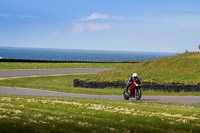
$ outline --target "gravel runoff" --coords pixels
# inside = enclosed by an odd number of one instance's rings
[[[108,71],[113,69],[115,68],[75,68],[71,69],[26,69],[10,70],[0,70],[0,78],[5,78],[20,77],[24,77],[37,76],[41,76],[58,75],[64,75],[81,74],[95,74],[101,72]]]
[[[34,89],[21,88],[7,87],[0,87],[0,95],[9,95],[28,96],[32,96],[51,97],[64,97],[83,98],[95,99],[114,100],[119,100],[124,101],[123,96],[105,95],[95,95],[79,94],[67,93],[51,91]],[[200,105],[200,96],[142,96],[141,100],[140,101],[148,102],[165,103],[185,104],[192,105]],[[132,98],[128,101],[132,101],[132,102],[136,101],[136,100]]]

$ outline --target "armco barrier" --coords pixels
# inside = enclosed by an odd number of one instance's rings
[[[182,91],[186,92],[195,91],[199,91],[200,93],[200,83],[196,84],[188,84],[178,83],[164,84],[160,84],[153,82],[142,82],[142,88],[144,91],[147,90],[158,90],[171,91],[178,92]],[[101,89],[108,87],[121,88],[125,88],[126,86],[126,82],[121,81],[105,82],[90,81],[86,81],[78,79],[74,79],[74,87],[92,88],[103,88]]]

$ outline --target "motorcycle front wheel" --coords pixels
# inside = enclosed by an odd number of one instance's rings
[[[129,100],[129,96],[125,94],[125,90],[124,89],[123,95],[125,100]]]
[[[141,89],[135,89],[135,96],[136,100],[140,100],[141,96]]]

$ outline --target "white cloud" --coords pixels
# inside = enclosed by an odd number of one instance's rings
[[[8,14],[4,14],[0,13],[0,17],[8,17],[9,15]]]
[[[87,30],[92,31],[97,31],[110,29],[113,27],[111,25],[103,24],[88,24],[87,26]]]
[[[79,33],[83,31],[84,29],[84,25],[80,23],[75,23],[74,25],[73,23],[73,28],[72,32],[75,33]]]
[[[117,16],[109,16],[108,14],[96,13],[92,13],[90,16],[82,18],[81,21],[86,21],[98,19],[110,19],[121,20],[124,18]]]
[[[112,26],[111,25],[103,24],[91,24],[93,23],[88,24],[77,23],[73,24],[73,28],[72,32],[75,33],[80,33],[84,31],[88,31],[93,32],[103,30],[107,30],[112,28]]]
[[[18,18],[23,19],[33,19],[34,17],[29,15],[25,15],[23,16],[18,16]]]
[[[105,14],[97,13],[93,13],[85,19],[86,21],[90,20],[99,19],[108,19],[109,17],[109,15]]]
[[[90,23],[90,20],[103,19],[110,19],[117,20],[121,20],[124,18],[117,16],[109,16],[108,14],[96,13],[92,13],[90,16],[82,18],[76,23],[73,24],[73,27],[72,32],[75,33],[80,33],[84,31],[95,32],[95,31],[108,30],[112,28],[112,25],[103,23],[99,24]]]
[[[30,15],[23,15],[19,16],[11,15],[0,13],[0,17],[5,17],[3,18],[10,17],[16,17],[20,19],[31,19],[36,18]]]
[[[112,19],[119,20],[123,20],[123,18],[118,16],[111,16]]]

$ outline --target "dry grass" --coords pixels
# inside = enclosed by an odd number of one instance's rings
[[[199,106],[193,106],[173,105],[167,104],[145,103],[139,102],[133,103],[116,101],[92,100],[85,99],[65,98],[43,98],[33,97],[35,98],[27,97],[9,97],[1,96],[0,99],[1,110],[0,111],[0,128],[3,129],[2,132],[71,132],[190,132],[188,131],[197,132],[200,130],[200,111]]]

